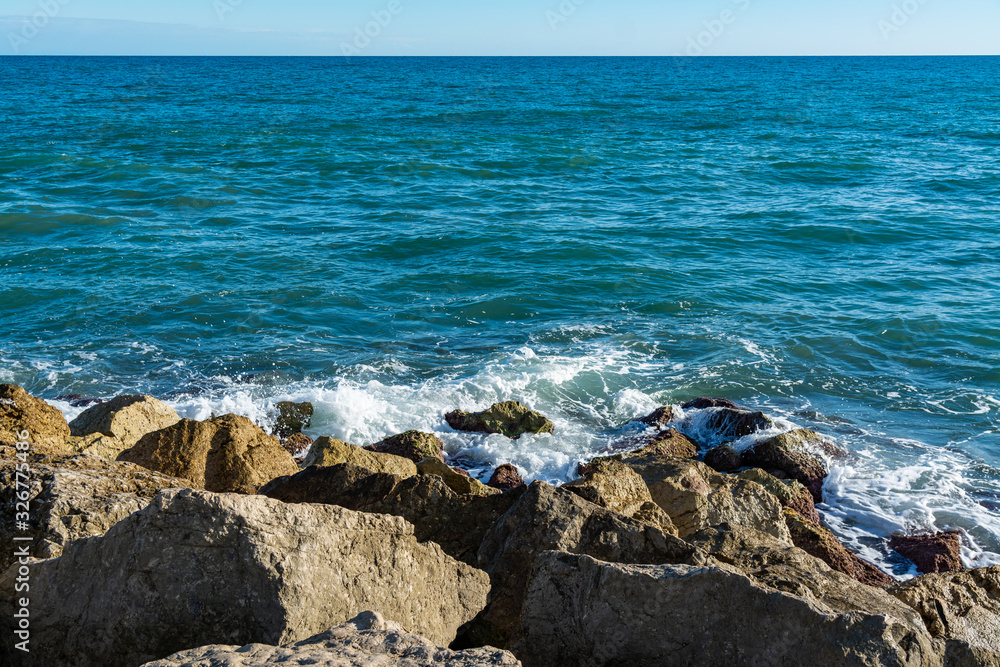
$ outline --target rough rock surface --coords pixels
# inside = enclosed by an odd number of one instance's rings
[[[961,545],[960,532],[941,532],[936,534],[918,535],[892,535],[888,546],[915,563],[919,572],[923,574],[937,573],[958,572],[965,569],[961,560]]]
[[[649,490],[644,481],[638,474],[620,460],[614,459],[606,459],[588,466],[586,476],[563,485],[564,488],[597,505],[631,518],[657,527],[672,535],[677,535],[677,530],[669,516],[653,502]]]
[[[443,443],[438,437],[432,434],[412,430],[404,433],[392,436],[365,448],[369,451],[394,455],[409,459],[415,464],[427,458],[433,457],[443,461]]]
[[[496,404],[481,412],[471,413],[458,410],[447,413],[444,418],[452,428],[458,431],[499,434],[515,439],[526,433],[553,433],[554,424],[538,412],[533,411],[521,402],[510,401]]]
[[[758,431],[770,428],[775,424],[762,412],[722,407],[720,408],[712,408],[713,412],[708,418],[705,426],[715,433],[716,437],[722,440],[734,440],[749,435]]]
[[[119,455],[118,460],[131,462],[168,475],[189,480],[194,487],[216,492],[255,492],[258,487],[279,476],[293,474],[299,469],[289,453],[281,447],[277,438],[266,433],[247,418],[234,415],[225,415],[204,421],[182,420],[174,425],[146,435],[133,447]]]
[[[121,395],[110,400],[93,406],[84,411],[69,424],[72,435],[80,437],[98,433],[118,438],[124,443],[126,449],[132,447],[145,435],[173,425],[180,421],[180,417],[173,408],[150,396],[142,395]]]
[[[822,502],[822,484],[828,473],[821,459],[807,451],[809,444],[815,441],[814,437],[821,437],[806,429],[798,429],[758,443],[753,448],[745,450],[742,454],[743,466],[757,467],[770,471],[778,471],[784,475],[801,483],[809,490],[816,502]]]
[[[84,436],[71,436],[64,441],[66,450],[75,453],[97,456],[114,461],[120,453],[131,446],[115,436],[109,436],[102,433],[94,433]]]
[[[276,418],[273,433],[281,438],[286,438],[294,434],[302,433],[303,429],[309,427],[314,411],[314,405],[309,402],[302,402],[298,403],[286,401],[282,401],[275,405],[278,414]]]
[[[705,454],[704,463],[718,472],[725,473],[737,472],[742,466],[741,454],[728,444],[722,444],[712,448]]]
[[[667,405],[658,408],[650,414],[636,420],[637,422],[660,429],[665,428],[669,423],[683,418],[683,411],[674,405]]]
[[[144,507],[162,489],[186,486],[186,481],[163,476],[132,464],[115,462],[93,456],[46,450],[36,450],[29,453],[26,460],[30,468],[29,501],[31,507],[28,533],[17,531],[18,535],[31,537],[30,555],[37,558],[59,557],[65,545],[74,540],[103,534],[114,524]],[[0,573],[13,562],[15,544],[11,538],[15,533],[17,477],[15,451],[12,447],[0,446],[0,536]]]
[[[850,551],[828,530],[803,517],[794,510],[786,509],[785,516],[794,544],[805,551],[826,563],[835,570],[845,574],[860,582],[873,586],[884,586],[896,583],[895,579]]]
[[[403,478],[417,475],[416,463],[408,458],[391,454],[373,452],[339,440],[323,436],[315,441],[303,462],[303,467],[308,467],[313,465],[324,466],[330,466],[345,463],[351,463],[375,472],[382,472],[396,475]]]
[[[494,470],[489,480],[487,485],[502,490],[506,490],[524,486],[525,484],[516,467],[511,464],[502,464]]]
[[[499,494],[500,491],[486,485],[466,474],[461,474],[436,458],[429,458],[420,462],[417,467],[418,471],[421,475],[435,475],[441,478],[449,488],[461,495],[469,494],[482,496]]]
[[[66,438],[70,436],[70,430],[63,415],[59,410],[40,399],[30,395],[21,387],[9,384],[0,384],[0,445],[15,445],[20,439],[19,434],[24,431],[28,432],[30,442],[33,446],[63,449]]]
[[[692,409],[703,409],[716,407],[727,408],[734,410],[746,410],[732,401],[727,399],[712,397],[701,397],[686,402],[680,407],[685,410]]]
[[[437,545],[417,543],[411,526],[400,518],[365,514],[324,505],[290,505],[260,496],[220,495],[190,489],[162,492],[149,506],[118,523],[103,536],[69,544],[60,558],[31,564],[33,664],[115,667],[138,664],[211,642],[283,644],[301,640],[354,617],[361,610],[374,610],[441,645],[448,645],[459,626],[484,607],[489,586],[487,574],[448,558]],[[14,567],[0,579],[0,616],[11,619]],[[1,640],[9,651],[12,633],[7,629]]]
[[[815,507],[814,499],[809,491],[799,481],[788,479],[779,479],[759,468],[750,468],[739,473],[737,477],[758,483],[776,497],[783,506],[794,510],[803,517],[818,525],[822,525],[821,517]]]
[[[550,551],[536,561],[527,589],[522,619],[511,648],[528,667],[539,665],[706,665],[874,665],[918,667],[940,665],[939,651],[913,611],[885,596],[885,605],[877,611],[839,610],[812,599],[775,590],[726,567],[693,567],[685,565],[641,565],[605,563],[586,556]]]
[[[293,475],[278,477],[259,489],[258,494],[288,503],[312,503],[336,505],[352,510],[366,511],[374,504],[385,498],[402,479],[397,475],[369,470],[350,463],[331,466],[311,466]]]
[[[436,645],[425,638],[405,631],[398,623],[387,621],[379,614],[372,612],[363,612],[350,621],[307,639],[280,647],[257,644],[243,647],[216,645],[181,652],[164,659],[148,663],[142,667],[263,667],[276,664],[313,665],[321,667],[373,667],[377,665],[398,665],[402,667],[479,667],[490,665],[515,667],[521,664],[513,655],[505,651],[487,648],[455,652]]]
[[[312,438],[302,433],[294,433],[279,440],[281,444],[289,454],[295,457],[299,457],[307,453],[314,442]]]

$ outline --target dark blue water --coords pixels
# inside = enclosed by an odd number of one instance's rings
[[[438,431],[454,453],[484,465],[514,460],[531,477],[566,479],[580,459],[604,447],[619,425],[655,405],[705,394],[728,396],[836,437],[855,457],[833,469],[825,512],[833,528],[872,559],[885,555],[879,539],[898,529],[962,528],[970,565],[1000,560],[1000,247],[1000,58],[465,59],[5,58],[0,67],[0,381],[17,382],[74,414],[58,395],[142,391],[164,397],[190,417],[233,410],[265,422],[275,400],[312,399],[318,410],[312,433],[337,435],[362,444],[410,427]],[[510,441],[452,434],[441,417],[446,410],[480,408],[498,399],[522,399],[555,419],[558,435]]]

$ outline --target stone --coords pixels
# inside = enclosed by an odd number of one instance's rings
[[[611,459],[596,463],[589,467],[586,477],[566,483],[561,487],[596,505],[660,528],[669,534],[677,535],[676,528],[669,516],[653,502],[649,490],[644,481],[636,472],[619,460]]]
[[[105,399],[87,396],[82,394],[68,394],[64,395],[56,396],[56,400],[67,402],[73,407],[88,407],[92,405],[102,403]]]
[[[456,410],[445,414],[445,421],[457,431],[499,434],[515,439],[526,433],[538,434],[554,432],[554,424],[542,415],[519,402],[511,401],[495,404],[488,409],[480,412],[472,413]]]
[[[958,572],[965,569],[961,559],[961,537],[958,531],[949,531],[931,534],[911,535],[896,534],[890,538],[889,547],[915,563],[920,573],[925,574],[935,573]]]
[[[436,645],[424,637],[406,632],[400,624],[385,620],[381,615],[367,610],[346,623],[304,640],[279,647],[256,644],[241,647],[221,645],[212,645],[180,652],[161,660],[146,663],[143,667],[263,667],[277,664],[314,665],[321,667],[371,667],[375,665],[400,665],[406,667],[481,667],[488,665],[516,667],[522,665],[512,654],[497,649],[485,648],[454,652]]]
[[[739,665],[852,665],[926,667],[941,665],[940,651],[912,611],[883,594],[884,605],[874,610],[838,610],[814,599],[776,590],[726,566],[705,567],[682,564],[624,564],[603,562],[585,555],[551,551],[537,558],[527,586],[522,616],[510,649],[529,667],[555,665],[565,666],[602,665],[654,666],[668,664],[696,666]]]
[[[720,408],[727,408],[733,410],[746,410],[745,408],[727,399],[710,397],[701,397],[686,402],[680,407],[684,410],[695,409]]]
[[[364,448],[369,451],[395,455],[409,459],[415,464],[429,457],[437,458],[443,461],[443,442],[435,435],[412,430],[402,434],[391,436],[379,442]]]
[[[779,479],[759,468],[750,468],[740,472],[737,477],[758,483],[778,499],[782,506],[795,510],[801,516],[819,526],[824,525],[815,505],[814,500],[810,492],[798,480],[786,479]]]
[[[846,548],[832,532],[803,517],[794,510],[786,509],[785,515],[793,543],[798,547],[829,565],[832,569],[847,575],[860,582],[872,586],[886,586],[896,582],[895,578],[885,573],[872,564],[865,561]]]
[[[667,424],[682,419],[684,415],[682,410],[674,405],[660,406],[652,413],[636,420],[637,422],[660,429],[665,428]]]
[[[85,436],[71,436],[65,440],[65,447],[67,451],[101,457],[112,461],[116,460],[118,455],[132,446],[114,436],[109,436],[102,433],[93,433]]]
[[[0,445],[16,446],[21,439],[21,434],[26,431],[30,443],[34,448],[42,447],[63,450],[66,439],[71,435],[70,430],[62,413],[57,409],[44,401],[29,394],[21,387],[9,384],[0,384]]]
[[[385,472],[376,472],[348,463],[331,466],[311,466],[293,475],[276,478],[259,489],[259,494],[288,503],[314,503],[336,505],[352,510],[366,511],[374,504],[384,499],[403,478]]]
[[[664,456],[669,456],[677,458],[696,458],[698,450],[698,444],[675,429],[671,428],[652,436],[640,450],[640,453],[653,453]]]
[[[289,453],[281,447],[277,438],[266,433],[247,418],[234,415],[225,415],[204,421],[182,420],[174,425],[146,435],[133,447],[121,453],[117,460],[135,463],[149,469],[171,476],[189,480],[192,486],[216,492],[256,492],[257,488],[280,476],[293,474],[299,469]]]
[[[114,524],[146,506],[160,490],[186,486],[186,481],[161,475],[132,464],[115,462],[94,456],[40,449],[29,452],[24,461],[17,460],[14,447],[0,446],[0,548],[0,573],[11,565],[15,548],[28,544],[30,556],[37,558],[50,558],[59,556],[65,546],[73,541],[103,534]],[[17,478],[17,463],[27,463],[29,468],[28,499],[30,508],[29,531],[15,531]],[[30,537],[30,542],[14,543],[14,535]]]
[[[286,438],[291,435],[300,433],[310,425],[314,410],[313,404],[309,402],[296,402],[282,401],[275,404],[277,412],[273,433],[281,438]]]
[[[448,645],[461,625],[485,606],[490,581],[486,574],[450,558],[435,544],[418,544],[411,525],[398,517],[371,515],[325,505],[291,505],[261,496],[244,496],[187,489],[164,491],[145,508],[120,521],[103,536],[70,544],[59,558],[30,564],[33,664],[117,667],[131,666],[212,642],[281,645],[305,639],[356,616],[359,609],[373,610],[440,645]],[[0,624],[12,623],[15,567],[0,579]],[[12,651],[13,632],[3,627],[4,650]]]
[[[145,435],[173,425],[180,421],[180,417],[172,407],[150,396],[142,395],[123,395],[90,407],[74,419],[69,425],[72,435],[79,437],[98,433],[120,439],[125,445],[122,451],[133,446]]]
[[[723,407],[721,408],[712,408],[713,412],[707,419],[706,428],[714,433],[718,439],[728,441],[747,436],[759,431],[771,428],[775,425],[763,412]]]
[[[417,467],[419,474],[424,475],[435,475],[443,479],[446,485],[458,494],[485,495],[494,495],[500,493],[500,491],[486,485],[466,474],[461,474],[436,458],[427,458],[420,462]]]
[[[502,490],[506,490],[524,486],[526,485],[520,474],[515,466],[511,464],[503,464],[494,470],[487,484],[488,486]]]
[[[742,462],[744,466],[761,468],[768,471],[777,470],[784,475],[801,483],[808,489],[817,503],[822,501],[822,485],[827,475],[827,471],[822,461],[816,456],[805,450],[812,439],[811,435],[819,435],[805,429],[798,430],[785,433],[756,444],[742,453]]]
[[[742,466],[741,454],[728,444],[721,444],[711,449],[705,454],[704,463],[718,472],[725,473],[737,472]]]
[[[314,441],[312,438],[302,433],[295,433],[280,439],[280,443],[293,458],[299,458],[306,454],[310,449]]]
[[[329,466],[345,463],[351,463],[375,472],[381,472],[396,475],[402,478],[410,477],[418,474],[417,468],[414,462],[408,458],[391,454],[373,452],[339,440],[323,436],[315,441],[303,462],[303,468],[315,465],[322,466]]]

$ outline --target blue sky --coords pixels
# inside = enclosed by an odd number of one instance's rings
[[[716,0],[696,2],[677,0],[506,0],[502,2],[425,0],[301,0],[279,3],[272,0],[3,0],[0,16],[0,54],[201,55],[449,55],[721,55],[1000,54],[1000,0]]]

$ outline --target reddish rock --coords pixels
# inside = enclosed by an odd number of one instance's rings
[[[741,454],[728,444],[723,444],[713,448],[707,452],[704,458],[704,463],[718,472],[725,473],[736,472],[742,467],[741,458]]]
[[[294,457],[298,457],[306,453],[314,442],[312,438],[302,433],[294,433],[282,439],[280,444]]]
[[[771,427],[775,424],[763,412],[723,407],[715,411],[708,419],[707,428],[715,433],[717,437],[723,440],[734,440]]]
[[[736,410],[742,410],[746,409],[727,399],[712,397],[702,397],[691,400],[681,405],[683,410],[694,409],[702,409],[716,407],[721,407]]]
[[[458,474],[468,478],[472,478],[471,477],[470,473],[466,470],[456,466],[450,466],[453,471]]]
[[[932,534],[914,535],[892,535],[888,546],[915,563],[919,572],[923,574],[958,572],[965,569],[961,561],[960,552],[961,543],[958,531],[950,531]]]
[[[503,464],[494,470],[489,480],[487,485],[491,487],[504,490],[526,486],[516,467],[511,464]]]
[[[395,455],[410,459],[415,463],[419,463],[427,458],[436,458],[443,461],[443,442],[435,435],[412,430],[401,434],[392,436],[365,448],[370,451]]]
[[[882,587],[897,583],[897,580],[851,552],[828,530],[804,518],[794,510],[787,508],[784,511],[787,524],[794,544],[811,555],[823,561],[833,569],[849,576],[860,582],[868,585]]]
[[[314,411],[314,405],[309,402],[297,403],[285,401],[275,404],[278,414],[274,428],[274,434],[282,438],[290,436],[297,433],[301,433],[303,429],[309,427]]]

